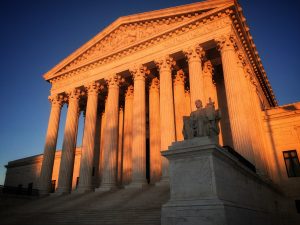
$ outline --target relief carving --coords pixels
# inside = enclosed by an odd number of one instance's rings
[[[162,32],[162,31],[167,30],[181,23],[185,23],[198,17],[202,14],[196,13],[188,15],[183,15],[179,17],[175,16],[167,19],[164,18],[159,20],[154,20],[122,25],[109,34],[103,39],[98,42],[93,46],[72,62],[65,67],[59,71],[59,73],[73,68],[80,64],[82,64],[87,61],[96,57],[103,55],[120,48],[123,48],[137,42]]]
[[[231,19],[223,15],[218,18],[217,17],[213,20],[205,23],[195,22],[197,24],[196,27],[192,26],[188,27],[183,30],[183,28],[179,28],[173,31],[171,35],[164,34],[154,38],[145,43],[145,48],[154,45],[161,43],[165,47],[170,47],[184,42],[185,41],[192,39],[221,28],[231,23]],[[49,80],[52,84],[52,90],[56,90],[65,86],[70,83],[77,81],[83,80],[89,76],[89,72],[87,70],[97,67],[97,65],[104,64],[110,60],[106,58],[91,64],[90,64],[85,67],[76,69],[69,72],[59,77]],[[141,34],[137,37],[143,38],[148,37],[152,35],[157,35],[158,30],[162,31],[161,28],[166,25],[161,24],[160,28],[155,28],[155,23],[146,22],[145,27],[148,33],[144,34],[144,30],[140,29]],[[107,38],[106,38],[95,44],[95,49],[87,50],[88,54],[98,54],[105,49],[109,42]],[[121,42],[124,42],[124,45],[129,42],[132,42],[135,38],[132,31],[130,32],[123,37]],[[133,47],[123,52],[117,55],[122,56],[122,54],[127,55],[137,51],[137,48]],[[134,27],[138,25],[125,26],[125,25],[119,28],[124,32],[128,30],[130,26]],[[183,19],[181,21],[184,25],[187,21]],[[79,63],[78,58],[73,62]],[[174,23],[174,27],[178,25],[178,23]],[[130,40],[124,40],[128,38]],[[178,22],[180,20],[177,18]]]

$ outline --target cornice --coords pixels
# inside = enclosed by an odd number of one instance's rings
[[[277,106],[278,104],[262,64],[248,27],[246,23],[246,20],[242,13],[242,8],[233,0],[209,0],[204,2],[198,3],[161,10],[138,14],[131,16],[121,17],[72,54],[64,60],[57,66],[44,75],[44,78],[52,83],[60,80],[69,78],[90,70],[102,65],[150,47],[167,39],[171,38],[175,35],[187,32],[205,24],[210,21],[213,21],[220,18],[230,16],[237,38],[238,36],[242,47],[246,54],[249,62],[260,84],[260,86],[271,107]],[[192,18],[187,22],[183,23],[179,23],[175,26],[169,29],[163,30],[159,33],[140,40],[124,48],[116,49],[108,53],[91,59],[68,70],[61,70],[69,63],[119,27],[126,24],[143,22],[147,23],[152,19],[157,19],[166,20],[166,18],[171,16],[179,18],[178,13]],[[205,9],[210,11],[203,12]],[[60,70],[62,72],[56,72]]]
[[[235,2],[232,0],[210,0],[202,2],[196,3],[164,9],[143,13],[127,16],[121,17],[114,22],[99,33],[93,38],[85,44],[76,50],[52,69],[44,74],[44,79],[48,80],[48,81],[57,76],[62,75],[57,72],[64,68],[68,64],[77,58],[92,47],[101,40],[114,31],[122,25],[137,24],[143,22],[147,22],[150,20],[165,20],[169,17],[177,17],[179,18],[185,14],[189,17],[194,13],[203,12],[207,10],[211,10],[217,8],[221,8],[228,4],[232,4]],[[114,53],[101,57],[104,58]]]
[[[188,30],[192,30],[197,28],[207,23],[223,17],[227,17],[230,12],[227,10],[228,6],[220,9],[213,10],[203,14],[198,18],[190,20],[188,23],[182,24],[167,30],[165,30],[161,33],[155,35],[127,47],[123,49],[110,52],[110,53],[91,60],[75,68],[59,73],[55,74],[56,77],[51,78],[50,81],[52,83],[57,81],[63,79],[74,76],[82,72],[85,72],[97,67],[97,66],[108,63],[112,61],[144,49],[148,48],[172,37],[179,34],[187,32]]]
[[[271,107],[279,106],[267,76],[263,66],[262,61],[259,55],[253,40],[253,38],[250,32],[250,28],[248,26],[246,22],[246,18],[244,16],[242,12],[242,8],[237,2],[232,6],[233,12],[231,15],[232,22],[236,32],[236,34],[239,38],[243,48],[245,52],[253,70],[268,101]]]

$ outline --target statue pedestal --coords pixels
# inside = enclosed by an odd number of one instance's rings
[[[276,224],[278,207],[285,207],[279,204],[279,194],[268,184],[263,182],[258,176],[243,165],[225,150],[208,137],[201,137],[173,143],[169,150],[161,153],[169,160],[170,188],[170,199],[162,208],[162,212],[161,225],[173,225],[177,224],[184,225],[225,225]]]

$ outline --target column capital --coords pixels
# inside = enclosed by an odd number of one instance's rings
[[[150,74],[150,70],[148,70],[146,66],[140,65],[134,65],[133,67],[129,69],[130,72],[133,76],[134,80],[145,80],[146,76],[146,75]]]
[[[113,75],[111,76],[106,79],[105,80],[107,84],[109,89],[112,88],[119,88],[120,84],[122,81],[122,80],[120,75]]]
[[[133,85],[132,85],[128,86],[128,87],[125,93],[125,97],[126,99],[133,98],[134,93],[134,89]]]
[[[76,100],[76,101],[80,99],[81,96],[85,94],[83,91],[78,88],[75,88],[75,89],[67,91],[66,93],[69,101],[72,100]]]
[[[104,87],[102,85],[101,86],[99,82],[91,82],[89,83],[84,86],[86,90],[88,95],[96,95],[98,94],[101,89],[102,91]]]
[[[204,75],[212,76],[214,72],[214,69],[212,64],[210,60],[209,60],[205,62],[204,63],[203,69]]]
[[[183,50],[184,53],[186,57],[189,62],[192,61],[198,61],[202,60],[205,55],[205,52],[203,48],[198,44],[197,44],[193,46],[191,46]]]
[[[65,100],[64,96],[61,94],[53,94],[55,95],[50,95],[48,98],[48,99],[53,107],[54,106],[62,107],[63,104]]]
[[[152,79],[150,84],[149,87],[149,91],[157,91],[158,93],[159,89],[159,82],[160,82],[158,78],[156,77]]]
[[[229,33],[230,34],[224,34],[219,36],[215,38],[215,40],[217,43],[218,49],[220,52],[229,50],[233,50],[237,49],[237,45],[235,36],[233,34]]]
[[[171,56],[167,55],[165,56],[164,56],[155,60],[154,61],[159,70],[159,71],[166,70],[171,70],[173,66],[177,65],[176,64],[176,62]]]
[[[173,78],[173,82],[175,86],[178,85],[184,85],[185,79],[186,78],[184,73],[182,69],[181,69],[179,70],[178,70],[176,74],[174,80]]]

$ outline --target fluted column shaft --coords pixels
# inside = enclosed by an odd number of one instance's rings
[[[264,140],[265,134],[266,133],[262,130],[264,125],[262,120],[260,103],[257,94],[257,90],[256,83],[252,77],[252,75],[250,71],[250,69],[246,70],[246,75],[248,91],[250,99],[250,103],[251,113],[253,119],[253,123],[255,132],[255,145],[253,145],[254,151],[256,151],[259,156],[260,163],[259,166],[259,173],[264,176],[268,176],[269,169],[268,165],[268,159],[266,156],[266,148]]]
[[[213,76],[214,70],[213,66],[210,60],[204,62],[203,70],[203,74],[204,92],[205,100],[203,105],[205,106],[211,99],[212,103],[213,101],[216,109],[218,109],[219,108],[218,103],[217,91],[216,86],[213,80]],[[218,143],[221,145],[223,145],[223,138],[222,129],[220,129],[220,131],[218,139]],[[218,125],[221,127],[221,124]]]
[[[117,164],[118,138],[118,127],[119,105],[119,86],[120,78],[115,75],[107,80],[108,88],[108,94],[105,115],[106,113],[106,125],[104,130],[105,138],[103,149],[104,161],[103,173],[102,182],[100,188],[102,190],[108,190],[112,189],[116,187],[117,178],[116,174]]]
[[[76,146],[77,134],[79,114],[79,106],[80,90],[76,89],[68,93],[68,99],[69,103],[68,108],[65,128],[64,135],[62,150],[62,154],[61,158],[59,174],[57,192],[60,193],[70,193],[72,186],[72,181],[74,162]]]
[[[185,107],[182,107],[186,104],[185,99],[185,92],[184,81],[185,79],[184,74],[182,70],[179,70],[176,75],[174,81],[173,79],[174,91],[174,97],[175,115],[176,135],[176,140],[179,141],[184,140],[182,131],[183,129],[183,117],[186,113],[186,111]]]
[[[124,115],[122,106],[119,111],[119,125],[118,142],[118,146],[117,169],[117,180],[118,184],[121,184],[122,182],[122,173],[123,155],[123,132],[124,122],[123,124],[124,117]]]
[[[145,77],[147,72],[147,68],[143,66],[139,66],[130,70],[133,76],[134,80],[134,89],[133,106],[134,104],[133,113],[133,119],[134,117],[132,128],[132,137],[133,135],[132,144],[132,181],[130,185],[132,187],[136,187],[140,188],[147,183],[146,176],[146,106],[145,99],[146,101],[145,85]]]
[[[173,97],[172,78],[171,69],[175,62],[171,57],[167,56],[160,59],[156,60],[156,63],[158,67],[160,75],[160,121],[161,143],[161,151],[167,150],[170,145],[175,141],[175,122]],[[162,177],[161,182],[168,182],[169,178],[169,170],[168,168],[169,164],[168,160],[164,157],[162,157]]]
[[[218,104],[216,88],[213,82],[213,77],[212,79],[214,69],[212,64],[209,60],[205,62],[203,68],[203,74],[204,92],[205,100],[203,103],[204,107],[209,101],[209,97],[215,104],[215,108],[218,108]]]
[[[254,160],[250,137],[248,131],[247,122],[243,108],[244,100],[240,97],[243,90],[241,90],[241,83],[239,75],[239,71],[237,63],[237,57],[235,51],[235,44],[233,36],[229,35],[225,35],[216,39],[221,52],[222,63],[223,69],[226,94],[230,124],[234,148],[235,150],[252,163],[254,164]]]
[[[104,160],[104,156],[103,151],[104,153],[104,148],[105,134],[104,134],[106,123],[106,115],[105,111],[104,111],[101,116],[101,120],[100,141],[100,146],[99,163],[99,176],[100,184],[103,176]],[[106,108],[105,109],[106,111]]]
[[[60,117],[63,100],[62,96],[58,95],[54,96],[50,96],[49,99],[51,103],[51,110],[48,125],[45,144],[44,149],[43,160],[41,169],[41,173],[39,179],[39,188],[40,194],[48,194],[50,191],[51,186],[52,174],[54,162],[56,149],[58,133]]]
[[[96,127],[97,118],[98,98],[99,87],[100,87],[99,83],[94,82],[86,86],[87,92],[88,94],[86,111],[86,115],[84,127],[84,132],[82,145],[81,156],[80,170],[79,183],[77,191],[80,192],[92,191],[94,189],[92,179],[94,156],[95,139]]]
[[[100,161],[100,150],[101,136],[102,116],[99,111],[100,111],[99,107],[98,105],[97,115],[96,126],[95,137],[94,152],[93,169],[94,173],[93,180],[93,186],[94,188],[99,187],[100,177],[99,171]]]
[[[186,114],[184,115],[189,116],[191,112],[191,103],[190,92],[191,91],[187,90],[185,92],[185,110],[186,108],[185,113]]]
[[[130,85],[127,90],[125,96],[124,120],[124,124],[123,151],[123,157],[122,178],[122,183],[126,185],[130,183],[131,179],[132,163],[132,135],[133,115],[133,86]]]
[[[161,165],[162,157],[160,153],[160,140],[161,136],[160,131],[160,115],[159,84],[159,80],[156,78],[153,78],[149,87],[149,118],[150,140],[150,183],[154,183],[159,181],[161,177]]]
[[[203,48],[198,45],[194,46],[184,50],[184,52],[188,60],[189,74],[190,91],[191,103],[191,110],[194,111],[196,110],[195,101],[200,99],[203,103],[205,102],[204,95],[203,75],[202,74],[202,59],[205,54]]]

